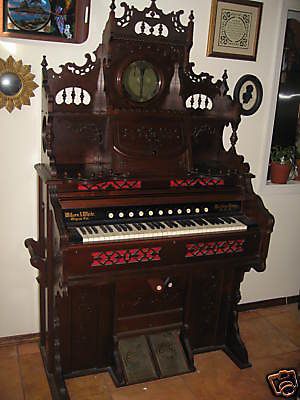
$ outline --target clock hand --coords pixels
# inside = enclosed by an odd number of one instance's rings
[[[140,86],[140,98],[142,101],[143,97],[143,91],[144,81],[145,67],[142,67],[140,70],[141,75]]]

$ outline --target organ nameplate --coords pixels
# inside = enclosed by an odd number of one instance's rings
[[[84,210],[79,210],[77,211],[65,211],[64,216],[67,221],[72,222],[88,221],[96,215],[94,211]]]

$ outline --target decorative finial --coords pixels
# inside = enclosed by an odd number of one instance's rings
[[[228,93],[229,88],[227,82],[228,77],[227,72],[227,71],[225,68],[222,78],[222,81],[223,79],[222,84],[220,90],[222,96],[226,95],[227,91]]]
[[[112,0],[111,3],[110,8],[113,13],[116,8],[115,1],[116,0]]]
[[[43,55],[43,59],[41,65],[44,70],[47,68],[48,64],[47,60],[45,55]]]
[[[194,20],[194,13],[192,9],[189,16],[189,20],[192,21]]]

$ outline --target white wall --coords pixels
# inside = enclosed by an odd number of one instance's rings
[[[299,188],[265,188],[266,167],[274,114],[280,59],[279,49],[282,45],[283,27],[281,21],[284,14],[287,0],[265,0],[258,49],[257,61],[253,62],[206,57],[206,48],[209,25],[210,7],[210,0],[188,0],[184,2],[177,0],[158,0],[157,5],[166,11],[185,9],[185,23],[190,10],[194,10],[195,20],[194,45],[190,56],[196,63],[196,71],[208,71],[217,78],[221,78],[224,68],[228,70],[231,94],[238,78],[244,74],[249,73],[257,75],[263,83],[264,97],[261,108],[254,116],[243,119],[239,131],[238,152],[244,155],[257,177],[254,182],[256,190],[262,194],[266,204],[275,216],[276,225],[271,244],[267,272],[258,274],[254,272],[248,273],[242,287],[243,301],[247,302],[297,294],[300,282],[300,272],[297,261],[300,257],[300,247],[296,235],[300,217],[298,211],[300,192]],[[40,160],[40,111],[41,99],[40,88],[35,91],[35,97],[31,99],[32,106],[24,106],[21,111],[17,110],[10,114],[4,109],[0,110],[1,126],[1,172],[0,178],[1,196],[1,223],[0,252],[1,256],[0,277],[0,337],[12,335],[38,332],[38,298],[37,285],[34,279],[36,273],[29,263],[29,256],[23,244],[24,238],[37,236],[36,177],[32,166]],[[11,39],[0,39],[0,57],[6,59],[10,54],[18,60],[22,59],[24,64],[31,64],[37,83],[41,84],[40,64],[43,54],[47,55],[49,65],[55,67],[70,61],[74,61],[81,65],[85,62],[84,53],[94,51],[101,40],[102,32],[109,10],[109,0],[91,0],[92,6],[89,38],[84,44],[78,45]],[[134,2],[140,9],[149,5],[149,1],[141,0]]]

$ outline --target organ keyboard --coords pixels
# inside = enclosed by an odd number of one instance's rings
[[[181,11],[166,14],[157,8],[155,0],[142,11],[123,3],[124,17],[115,17],[115,0],[112,0],[109,16],[103,35],[103,42],[82,67],[68,62],[57,74],[43,58],[43,125],[42,138],[44,163],[35,166],[38,173],[39,221],[38,240],[26,239],[25,244],[29,251],[31,264],[39,270],[41,341],[41,349],[53,398],[57,400],[69,400],[65,379],[83,374],[109,371],[116,385],[122,386],[194,371],[193,353],[221,349],[241,368],[250,367],[248,355],[239,333],[237,315],[237,304],[241,298],[239,289],[245,273],[251,269],[264,270],[273,223],[273,218],[253,190],[248,164],[236,153],[237,131],[241,115],[241,106],[228,95],[227,72],[218,81],[206,73],[196,74],[188,58],[193,41],[193,13],[185,27],[180,20]],[[223,131],[225,126],[231,126],[230,149],[223,148]]]
[[[195,235],[215,233],[223,233],[247,230],[250,223],[244,216],[222,216],[192,215],[188,214],[189,218],[180,216],[173,218],[138,219],[106,221],[99,221],[89,225],[76,226],[73,228],[69,228],[70,236],[72,242],[79,242],[88,243],[114,241],[167,238],[186,235]]]

